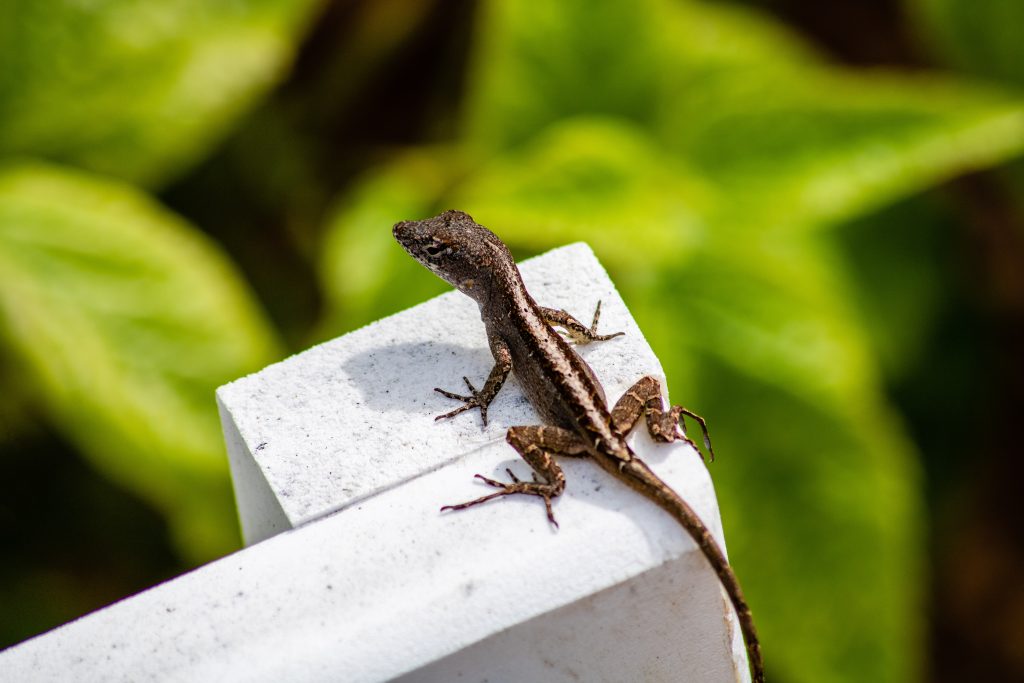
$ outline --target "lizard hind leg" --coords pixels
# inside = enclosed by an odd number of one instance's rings
[[[710,461],[714,461],[714,453],[704,418],[681,406],[671,405],[666,412],[662,396],[661,382],[656,378],[649,375],[640,379],[622,395],[612,410],[612,426],[619,434],[626,435],[634,428],[642,415],[645,419],[649,433],[656,441],[667,442],[683,440],[693,447],[703,459],[704,455],[693,441],[688,437],[685,422],[681,416],[688,416],[697,421],[701,428],[705,447],[708,452]]]
[[[461,504],[443,506],[441,510],[461,510],[500,497],[516,494],[535,495],[544,500],[548,519],[555,527],[559,526],[554,516],[551,501],[563,492],[565,487],[565,477],[560,467],[552,456],[556,454],[567,455],[586,455],[586,448],[579,436],[570,430],[551,426],[514,426],[507,431],[506,440],[533,469],[533,481],[522,481],[509,469],[505,469],[512,482],[501,482],[476,473],[475,477],[499,491]]]

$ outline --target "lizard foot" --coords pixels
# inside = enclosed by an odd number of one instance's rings
[[[605,341],[626,334],[622,331],[604,335],[597,335],[597,328],[600,317],[601,307],[601,301],[599,300],[596,306],[589,331],[591,335],[591,340],[596,341]]]
[[[667,416],[669,422],[673,423],[673,433],[676,439],[684,440],[698,453],[704,462],[714,462],[715,458],[706,423],[703,417],[681,406],[672,406]],[[702,431],[704,446],[708,453],[708,460],[705,461],[704,455],[693,440],[688,437],[684,415],[697,421]]]
[[[534,495],[543,498],[549,522],[557,528],[559,526],[553,514],[551,499],[562,491],[558,485],[539,482],[535,480],[530,482],[522,482],[510,469],[506,468],[506,472],[512,480],[512,483],[501,482],[476,473],[475,478],[479,479],[489,486],[500,489],[499,491],[464,503],[442,506],[441,511],[465,509],[499,497],[516,494]]]
[[[673,405],[668,412],[648,416],[648,429],[651,436],[655,441],[666,443],[681,440],[685,442],[695,450],[704,462],[714,462],[714,454],[704,418],[681,406]],[[694,441],[688,435],[684,416],[689,416],[699,423],[702,429],[704,445],[709,455],[709,460],[705,460],[704,454]]]
[[[439,393],[448,398],[463,401],[463,405],[447,413],[435,417],[435,421],[450,418],[473,408],[479,408],[484,427],[487,425],[487,402],[483,401],[482,393],[474,387],[467,377],[462,377],[470,392],[469,396],[457,394],[435,387],[434,391]]]
[[[598,301],[590,328],[586,327],[563,311],[557,311],[552,314],[560,317],[554,323],[565,327],[559,332],[576,345],[584,345],[596,341],[606,341],[625,334],[624,332],[619,332],[603,335],[597,333],[597,328],[600,317],[601,307],[601,301]]]

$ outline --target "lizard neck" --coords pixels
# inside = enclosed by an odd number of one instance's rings
[[[478,284],[482,285],[475,292],[465,291],[475,298],[483,311],[492,314],[505,310],[525,307],[536,308],[536,304],[527,291],[518,269],[513,261],[509,258],[495,258],[486,276],[488,281]]]

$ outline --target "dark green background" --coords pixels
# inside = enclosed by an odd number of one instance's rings
[[[11,644],[237,548],[239,539],[212,391],[218,384],[446,289],[391,242],[391,223],[459,207],[498,232],[521,258],[576,239],[589,242],[607,267],[666,368],[671,396],[709,417],[720,459],[713,465],[730,551],[762,632],[771,681],[1024,681],[1024,558],[1018,496],[1022,465],[1015,419],[1024,400],[1024,170],[1017,158],[1024,150],[1024,4],[1011,0],[697,2],[682,0],[423,1],[201,0],[13,0],[0,5],[0,465],[5,485],[0,501],[0,645]]]

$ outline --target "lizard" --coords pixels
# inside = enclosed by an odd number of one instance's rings
[[[693,509],[634,453],[625,439],[643,416],[652,438],[663,443],[683,439],[700,452],[686,434],[684,416],[689,416],[700,425],[709,459],[714,459],[705,419],[682,406],[672,405],[665,410],[660,380],[650,374],[640,379],[609,410],[603,389],[594,372],[554,327],[561,327],[567,337],[577,344],[609,340],[623,333],[597,335],[600,302],[589,328],[565,311],[539,306],[528,292],[509,249],[495,233],[478,224],[463,211],[449,210],[429,219],[397,222],[392,231],[396,240],[413,258],[478,304],[495,364],[479,390],[464,376],[468,396],[435,388],[442,395],[463,404],[435,420],[447,419],[476,408],[487,426],[487,409],[511,372],[515,373],[524,393],[546,424],[509,427],[505,439],[534,470],[533,481],[522,481],[507,468],[511,482],[502,482],[477,474],[477,478],[498,491],[461,504],[444,506],[441,511],[464,509],[505,495],[524,494],[542,498],[550,524],[557,526],[551,503],[565,488],[565,476],[552,455],[588,457],[600,467],[668,512],[692,537],[719,578],[737,614],[745,643],[753,683],[764,682],[764,665],[752,614],[737,578],[718,543]]]

